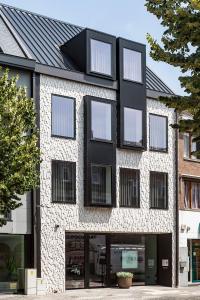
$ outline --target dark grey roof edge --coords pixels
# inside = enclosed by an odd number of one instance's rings
[[[170,95],[175,95],[174,91],[159,77],[156,73],[157,72],[152,71],[152,69],[150,69],[147,65],[146,68],[152,73],[153,73],[154,76],[159,79],[159,80],[163,85],[167,87],[170,92],[171,92]]]
[[[54,18],[47,16],[37,13],[24,9],[3,3],[0,2],[0,9],[2,5],[4,7],[9,7],[9,8],[17,10],[33,15],[44,18],[47,18],[52,20],[56,22],[62,22],[64,24],[73,26],[77,27],[81,29],[82,29],[86,28],[75,24],[73,24],[69,22],[65,22],[65,21]]]

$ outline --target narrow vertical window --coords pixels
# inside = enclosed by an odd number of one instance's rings
[[[91,71],[94,72],[102,74],[111,76],[112,74],[111,58],[112,46],[111,44],[100,41],[93,39],[90,40],[91,46]]]
[[[128,145],[138,146],[142,146],[143,142],[142,123],[142,111],[126,107],[124,107],[124,143]]]
[[[75,203],[76,199],[75,194],[76,196],[76,165],[74,162],[58,161],[52,161],[52,202],[71,203]]]
[[[150,207],[152,208],[163,209],[167,209],[168,207],[168,174],[159,172],[150,172]]]
[[[91,137],[92,139],[103,140],[111,141],[112,137],[111,128],[111,113],[112,107],[111,109],[111,104],[102,102],[95,101],[91,101]]]
[[[124,168],[120,168],[120,206],[123,207],[131,207],[135,208],[139,207],[139,198],[140,192],[139,194],[140,184],[140,175],[139,170],[128,169]]]
[[[188,133],[184,133],[183,137],[184,145],[184,157],[186,158],[190,158],[190,134]]]
[[[150,142],[150,150],[159,151],[167,151],[167,118],[165,117],[152,114],[150,114],[149,118]]]
[[[124,48],[123,51],[123,78],[126,80],[134,81],[142,83],[142,58],[141,53],[130,49]]]
[[[75,136],[75,117],[74,119],[75,114],[74,99],[66,97],[53,95],[52,98],[52,135],[55,136],[70,138],[74,138]]]
[[[112,177],[111,170],[111,166],[93,165],[92,164],[91,171],[91,188],[92,204],[99,205],[111,205],[111,187],[112,189],[111,182],[111,175]]]

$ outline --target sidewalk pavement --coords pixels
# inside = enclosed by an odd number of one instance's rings
[[[36,296],[14,295],[6,295],[0,294],[0,300],[120,300],[144,300],[158,300],[156,299],[169,300],[175,299],[178,300],[183,300],[187,299],[190,300],[194,299],[196,300],[200,300],[200,286],[196,286],[184,288],[169,288],[158,286],[136,286],[129,289],[108,288],[94,289],[73,290],[69,290],[62,294],[56,294],[44,296]]]

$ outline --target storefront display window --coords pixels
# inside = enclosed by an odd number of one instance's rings
[[[20,270],[24,268],[24,236],[16,235],[0,235],[0,290],[4,289],[9,290],[17,290],[17,285],[18,277]]]

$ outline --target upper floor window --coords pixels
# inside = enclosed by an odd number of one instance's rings
[[[139,146],[141,147],[143,143],[142,116],[142,111],[126,107],[124,107],[124,142],[126,145]]]
[[[139,206],[139,199],[140,191],[139,193],[140,185],[140,174],[139,170],[136,170],[124,168],[120,168],[120,206],[123,207],[129,207],[138,208]]]
[[[111,166],[101,165],[96,165],[96,164],[91,166],[91,204],[99,205],[102,206],[111,205],[112,200],[111,202],[112,196],[111,198],[112,183],[111,185],[112,179],[112,171]]]
[[[200,159],[200,155],[195,154],[196,151],[200,151],[200,143],[194,142],[193,143],[193,138],[191,134],[189,133],[184,133],[183,137],[184,145],[184,156],[185,158],[194,159]]]
[[[167,209],[168,207],[168,175],[167,173],[155,172],[150,172],[150,207],[152,208],[163,209]]]
[[[150,113],[149,120],[150,139],[150,150],[161,151],[167,151],[167,138],[168,134],[167,129],[167,118],[168,117],[151,114]]]
[[[93,139],[100,140],[104,140],[111,141],[112,139],[111,118],[111,114],[112,108],[110,103],[100,102],[91,100],[91,138]]]
[[[123,49],[123,77],[124,79],[141,83],[142,81],[142,57],[141,53],[130,49],[124,48]]]
[[[110,43],[106,43],[98,40],[92,39],[90,40],[91,46],[91,72],[94,72],[99,73],[105,75],[111,76],[112,74],[112,66],[111,64],[112,60],[111,56],[112,50],[112,46]]]
[[[187,180],[188,181],[184,181],[184,204],[185,208],[200,209],[200,182],[191,181]]]
[[[68,138],[75,138],[75,102],[73,98],[66,97],[62,96],[53,95],[52,98],[52,135],[55,136],[63,137]]]
[[[72,203],[72,204],[76,202],[76,163],[74,162],[58,161],[54,160],[53,162],[52,160],[52,202],[68,203]]]

